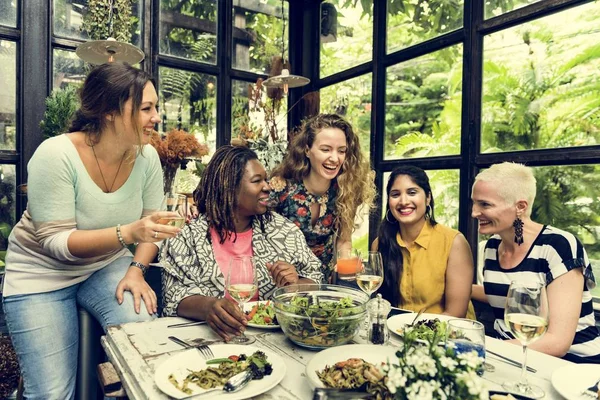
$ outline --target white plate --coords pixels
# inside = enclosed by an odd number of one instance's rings
[[[222,345],[211,345],[210,348],[214,354],[215,358],[219,358],[242,354],[250,355],[258,350],[263,351],[272,365],[273,371],[271,375],[266,376],[260,380],[253,380],[245,387],[237,392],[229,393],[213,391],[209,396],[211,400],[233,400],[246,399],[266,392],[279,383],[284,377],[286,370],[285,362],[278,355],[267,349],[263,350],[250,345],[243,345],[226,344]],[[180,353],[168,359],[158,366],[155,373],[154,380],[157,387],[166,394],[177,399],[181,399],[200,394],[206,391],[193,383],[188,386],[193,392],[189,396],[176,388],[168,379],[169,375],[173,374],[177,381],[181,384],[191,369],[195,371],[206,369],[207,365],[197,349],[191,349]]]
[[[331,366],[338,362],[346,360],[350,358],[360,358],[372,364],[377,365],[386,362],[396,360],[395,364],[398,364],[397,359],[395,354],[397,350],[394,347],[369,344],[352,344],[328,348],[318,353],[308,362],[305,372],[310,384],[313,389],[317,387],[325,387],[315,372],[323,370],[327,366]]]
[[[568,400],[583,399],[581,392],[593,385],[600,379],[600,365],[596,364],[574,364],[561,367],[554,371],[552,375],[551,382],[558,393]]]
[[[254,328],[263,329],[279,329],[281,325],[277,324],[265,325],[261,325],[249,322],[247,326]],[[252,301],[254,302],[250,302],[244,303],[244,312],[248,312],[252,309],[255,304],[264,304],[268,302],[266,301]]]
[[[408,313],[406,314],[401,314],[393,316],[387,319],[386,324],[389,330],[393,333],[399,336],[400,334],[397,330],[402,329],[407,325],[411,324],[416,317],[416,313]],[[456,317],[446,315],[436,314],[424,313],[419,316],[416,322],[424,320],[429,320],[437,318],[442,321],[447,321],[452,319],[456,319]]]

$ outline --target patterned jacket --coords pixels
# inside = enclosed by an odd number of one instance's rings
[[[210,297],[223,297],[225,280],[216,262],[208,232],[208,222],[202,213],[197,219],[185,226],[179,234],[164,243],[160,253],[159,260],[164,269],[162,276],[163,294],[163,316],[176,316],[178,304],[185,298],[194,295],[200,295]],[[308,247],[303,234],[294,224],[274,211],[272,221],[264,223],[264,233],[258,220],[253,220],[252,250],[255,257],[260,300],[270,298],[276,287],[266,267],[266,263],[282,260],[295,266],[299,275],[318,282],[322,281],[321,263]]]

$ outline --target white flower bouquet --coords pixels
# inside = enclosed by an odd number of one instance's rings
[[[452,346],[440,346],[440,337],[436,335],[424,344],[417,343],[410,335],[403,337],[403,344],[396,354],[398,358],[398,363],[387,364],[382,367],[386,375],[385,384],[392,398],[397,399],[419,400],[436,399],[487,400],[489,396],[482,378],[477,375],[477,371],[481,369],[484,361],[475,351],[457,354]]]

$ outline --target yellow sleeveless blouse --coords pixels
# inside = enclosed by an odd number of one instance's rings
[[[445,281],[447,265],[453,241],[460,232],[440,224],[433,226],[426,222],[418,237],[409,249],[398,232],[396,239],[401,248],[403,259],[402,277],[399,286],[401,301],[398,307],[417,312],[425,307],[427,313],[441,314],[445,308]],[[476,319],[472,303],[468,303],[467,318]]]

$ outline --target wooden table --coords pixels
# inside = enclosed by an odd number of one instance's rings
[[[107,335],[102,338],[102,344],[110,360],[119,374],[125,389],[130,399],[169,399],[154,384],[153,378],[156,367],[171,356],[184,349],[166,338],[173,335],[190,342],[207,344],[220,342],[220,338],[206,325],[178,328],[167,328],[168,325],[187,321],[181,318],[161,318],[152,321],[126,324],[108,328]],[[249,328],[247,334],[256,336],[256,341],[253,346],[271,350],[282,356],[286,363],[287,371],[285,378],[274,388],[255,399],[306,400],[312,399],[312,391],[304,373],[306,364],[317,353],[297,346],[290,341],[278,330],[260,330]],[[530,382],[543,388],[546,393],[545,399],[559,399],[563,398],[553,388],[550,380],[553,370],[572,363],[537,352],[528,350],[528,365],[538,370],[536,374],[528,373]],[[493,373],[485,372],[484,377],[490,390],[502,390],[501,383],[507,380],[519,380],[521,369],[505,363],[490,355],[486,360],[496,368]],[[486,348],[516,360],[522,360],[521,347],[486,337]]]

